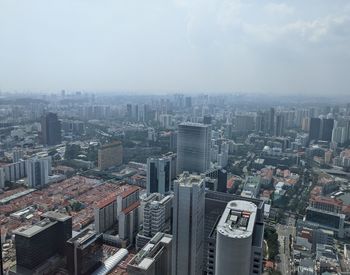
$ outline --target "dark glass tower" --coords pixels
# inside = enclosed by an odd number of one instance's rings
[[[42,117],[41,125],[42,139],[42,143],[45,145],[56,145],[61,143],[61,123],[58,119],[57,114],[53,113],[47,113],[46,115]]]

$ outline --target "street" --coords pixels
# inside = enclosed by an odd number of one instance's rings
[[[295,222],[294,218],[289,217],[285,220],[287,221],[287,225],[276,224],[276,228],[279,242],[280,246],[279,251],[280,252],[279,257],[280,260],[277,265],[279,271],[283,274],[291,274],[292,270],[291,268],[293,264],[293,260],[291,257],[290,244],[289,246],[290,238],[290,234],[294,240],[295,236],[296,230],[294,226]]]

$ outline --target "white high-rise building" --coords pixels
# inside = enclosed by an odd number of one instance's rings
[[[26,161],[27,179],[27,183],[29,187],[35,188],[39,188],[43,186],[48,183],[49,179],[49,175],[51,171],[51,157],[46,157],[44,158],[35,158],[29,159]]]
[[[204,225],[205,203],[205,175],[191,175],[187,172],[183,172],[174,183],[173,225],[173,254],[172,275],[198,275],[202,274],[203,263]]]
[[[157,232],[161,232],[170,231],[170,226],[167,224],[170,220],[173,195],[169,195],[165,197],[160,196],[161,200],[154,200],[148,203],[144,207],[144,212],[143,231],[144,235],[149,237],[153,237]]]
[[[178,174],[184,171],[194,172],[198,173],[202,173],[210,168],[210,152],[211,126],[198,123],[193,123],[187,122],[185,123],[179,124],[178,128],[177,143],[177,170]]]
[[[262,251],[255,251],[254,245],[253,234],[257,213],[257,206],[252,202],[241,200],[235,200],[228,203],[223,213],[217,226],[216,245],[216,250],[215,275],[222,275],[261,274],[262,266]]]
[[[342,144],[346,142],[347,138],[347,128],[345,127],[334,127],[332,131],[332,142],[339,143],[337,144]]]

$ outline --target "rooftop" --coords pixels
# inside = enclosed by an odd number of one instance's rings
[[[170,244],[172,240],[172,236],[164,233],[157,233],[135,256],[130,262],[129,264],[143,270],[147,270],[152,264],[154,261],[154,259],[163,248],[164,244],[166,246]]]
[[[123,144],[119,141],[115,141],[107,144],[105,144],[101,146],[101,149],[107,149],[109,148],[121,146]]]
[[[185,171],[180,175],[176,181],[179,185],[186,186],[191,186],[194,184],[199,184],[204,180],[205,176],[204,174],[199,175],[195,174],[190,174],[189,172]]]
[[[125,198],[134,193],[140,190],[140,188],[136,186],[133,186],[131,187],[127,190],[121,193],[120,196],[123,198]]]
[[[97,232],[91,229],[87,229],[81,232],[77,235],[69,240],[67,241],[71,243],[75,243],[79,246],[83,246],[87,243],[90,243],[91,240],[93,240],[97,239],[100,235],[96,233]]]
[[[45,218],[49,218],[62,222],[66,221],[72,218],[71,217],[71,216],[58,212],[54,211],[48,211],[41,215],[41,216]]]
[[[256,217],[257,207],[254,203],[246,201],[240,200],[235,200],[228,203],[220,220],[217,227],[217,231],[224,235],[228,236],[232,238],[247,238],[251,236],[253,232]]]
[[[116,194],[112,194],[104,198],[97,202],[97,206],[100,210],[101,209],[105,207],[115,201],[116,201]]]
[[[30,238],[35,235],[56,224],[58,222],[54,221],[50,221],[49,219],[44,219],[42,220],[36,224],[29,227],[23,227],[18,229],[13,232],[14,234],[24,236],[22,237]]]
[[[179,124],[179,126],[189,126],[198,127],[207,128],[211,125],[201,124],[203,123],[186,122],[182,122],[184,123]]]
[[[312,197],[310,200],[310,202],[314,202],[328,204],[340,207],[342,207],[343,203],[342,201],[337,199],[331,198],[320,196],[315,196],[317,197]]]

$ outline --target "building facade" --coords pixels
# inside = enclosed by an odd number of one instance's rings
[[[172,257],[173,261],[172,270],[172,275],[180,275],[184,274],[193,275],[198,275],[202,274],[203,264],[202,258],[203,254],[204,226],[204,213],[205,191],[205,175],[191,175],[187,172],[184,172],[174,183],[174,194],[173,217],[173,253]]]
[[[197,123],[191,123],[188,122],[180,124],[178,127],[177,146],[177,169],[178,175],[184,171],[194,172],[198,173],[202,173],[208,170],[210,166],[210,148],[211,130],[211,126]]]
[[[53,113],[48,113],[42,117],[41,124],[41,132],[42,144],[45,145],[50,145],[48,146],[60,144],[62,140],[61,133],[61,123],[58,119],[57,114]]]
[[[172,265],[172,236],[167,234],[161,233],[157,233],[131,260],[128,264],[127,269],[128,275],[171,275]]]
[[[215,275],[225,275],[229,274],[233,275],[250,274],[260,274],[262,270],[262,266],[261,265],[262,259],[256,258],[258,259],[252,258],[253,234],[257,212],[257,206],[251,202],[240,200],[235,200],[228,203],[223,213],[217,226],[216,256]],[[252,261],[256,262],[252,266]],[[261,254],[259,258],[263,258]]]
[[[121,142],[117,141],[111,143],[103,145],[98,151],[98,166],[99,170],[104,170],[112,167],[121,165],[123,161],[123,148]]]
[[[49,181],[49,175],[51,171],[51,157],[47,157],[45,158],[36,158],[30,159],[26,161],[27,181],[28,186],[32,188],[40,188],[47,184]]]

